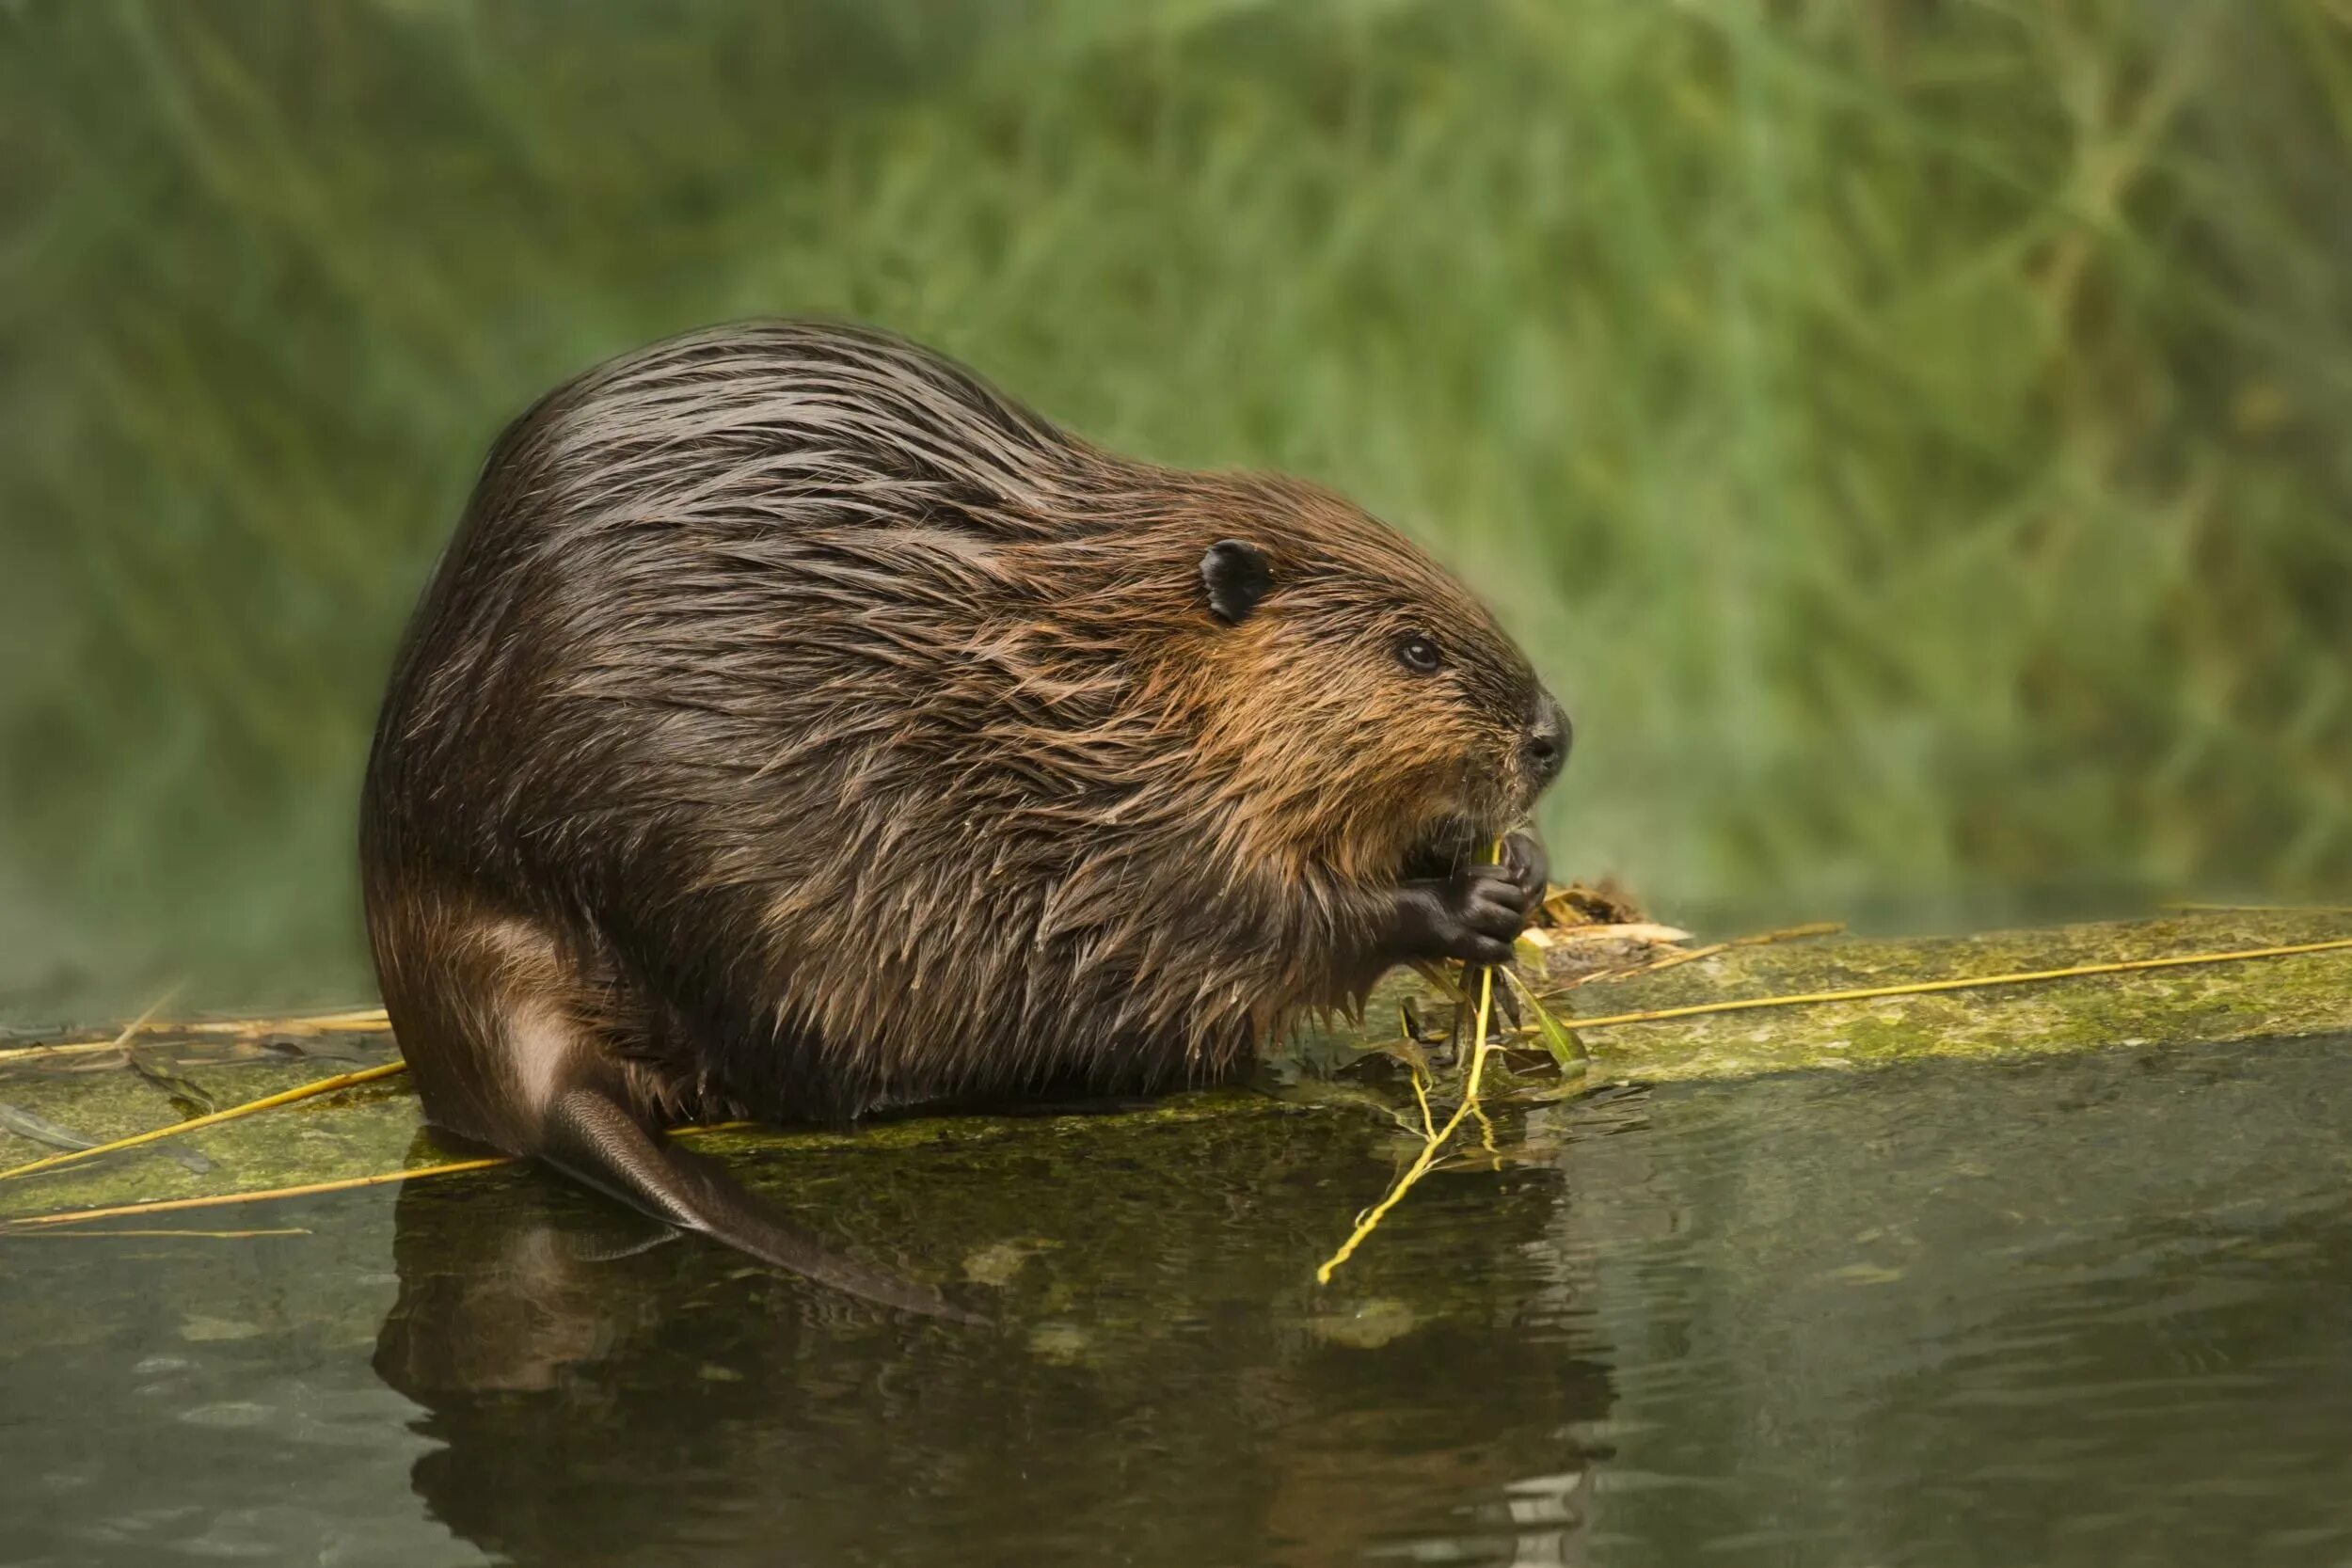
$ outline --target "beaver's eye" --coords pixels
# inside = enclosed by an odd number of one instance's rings
[[[1441,652],[1434,641],[1424,635],[1413,634],[1401,639],[1396,645],[1396,657],[1408,668],[1418,673],[1427,673],[1436,671],[1442,662]]]

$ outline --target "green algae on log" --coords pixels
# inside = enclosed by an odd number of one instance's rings
[[[1587,1083],[1738,1077],[1804,1069],[1854,1069],[1930,1057],[2011,1057],[2117,1045],[2157,1046],[2352,1032],[2352,949],[2018,985],[1717,1014],[1586,1029],[1580,1037],[1593,1058]],[[2352,938],[2352,913],[2319,911],[2198,912],[2156,920],[1922,940],[1836,938],[1732,950],[1650,974],[1580,984],[1554,995],[1562,1022],[1746,998],[1863,988]],[[203,1176],[162,1161],[106,1155],[0,1183],[0,1220],[75,1209],[256,1191],[421,1168],[475,1152],[439,1145],[421,1129],[413,1093],[397,1078],[193,1133],[186,1141],[214,1164]],[[1278,1098],[1248,1090],[1181,1096],[1140,1113],[1019,1118],[944,1117],[883,1122],[849,1133],[731,1131],[699,1135],[697,1145],[725,1157],[770,1159],[917,1149],[954,1159],[1001,1149],[1017,1158],[1079,1144],[1097,1150],[1143,1128],[1214,1124],[1239,1114],[1303,1116],[1334,1109],[1360,1119],[1391,1103],[1361,1085],[1322,1076],[1385,1040],[1398,995],[1418,990],[1434,1014],[1443,1006],[1409,974],[1386,983],[1363,1027],[1311,1030],[1269,1063],[1272,1078],[1291,1081]],[[167,1096],[102,1047],[79,1053],[0,1050],[0,1100],[91,1138],[112,1139],[164,1123],[173,1112]],[[225,1107],[394,1055],[384,1033],[340,1036],[352,1059],[310,1061],[223,1050],[215,1033],[179,1036],[167,1029],[139,1035],[137,1043]],[[34,1141],[0,1131],[0,1169],[52,1152]],[[1549,1070],[1500,1081],[1492,1104],[1555,1083]]]
[[[1593,1058],[1594,1076],[1647,1081],[1741,1077],[1790,1069],[1860,1068],[1930,1057],[2012,1057],[2118,1045],[2181,1045],[2352,1032],[2352,950],[2341,950],[1937,992],[1706,1015],[1587,1030],[1580,1037]],[[2352,938],[2352,912],[2277,911],[2185,913],[2169,918],[1931,939],[1826,938],[1800,943],[1736,949],[1650,975],[1584,984],[1560,993],[1555,1012],[1573,1030],[1578,1019],[1766,996],[1860,989]]]
[[[209,1157],[213,1169],[200,1179],[177,1166],[135,1157],[168,1141],[0,1180],[0,1225],[56,1212],[236,1195],[422,1171],[485,1152],[439,1138],[421,1122],[415,1095],[405,1077],[393,1077],[189,1133],[186,1142]],[[799,1175],[846,1156],[888,1158],[894,1151],[917,1150],[928,1160],[979,1158],[999,1148],[1028,1155],[1094,1139],[1114,1124],[1125,1132],[1232,1122],[1237,1113],[1297,1117],[1311,1114],[1318,1102],[1311,1096],[1295,1101],[1237,1088],[1179,1096],[1132,1113],[1004,1117],[965,1117],[885,1119],[848,1132],[727,1128],[686,1134],[696,1148],[725,1159],[800,1160]],[[61,1071],[55,1057],[0,1052],[0,1102],[15,1103],[92,1137],[115,1138],[158,1126],[170,1110],[164,1095],[126,1068],[92,1053]],[[142,1036],[144,1045],[226,1106],[252,1100],[349,1069],[348,1061],[297,1067],[277,1062],[203,1060],[178,1053],[187,1042]],[[55,1151],[29,1139],[0,1132],[0,1169]],[[389,1034],[355,1041],[352,1052],[365,1062],[394,1059]],[[202,1210],[160,1215],[157,1222],[194,1227],[215,1224]],[[495,1179],[497,1172],[468,1172],[459,1180]]]

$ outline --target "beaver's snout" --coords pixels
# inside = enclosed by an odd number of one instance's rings
[[[1565,764],[1571,746],[1573,732],[1570,721],[1555,699],[1546,692],[1540,696],[1535,716],[1521,742],[1521,765],[1527,776],[1530,795],[1538,794],[1554,780]]]

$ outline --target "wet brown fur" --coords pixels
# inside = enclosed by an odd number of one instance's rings
[[[723,1117],[839,1120],[885,1105],[1075,1091],[1147,1092],[1223,1076],[1307,1008],[1348,1005],[1391,958],[1369,935],[1408,863],[1456,853],[1521,817],[1541,784],[1520,759],[1527,724],[1550,699],[1480,603],[1404,538],[1328,491],[1287,478],[1184,472],[1120,457],[1062,432],[934,354],[862,329],[772,322],[677,338],[590,372],[547,398],[501,436],[400,656],[369,767],[361,844],[369,923],[387,1001],[432,1116],[464,1133],[530,1151],[548,1063],[601,1085],[647,1123]],[[1272,584],[1253,612],[1229,626],[1204,601],[1202,554],[1226,538],[1261,551]],[[1417,631],[1443,645],[1445,668],[1424,675],[1398,663],[1396,642]]]

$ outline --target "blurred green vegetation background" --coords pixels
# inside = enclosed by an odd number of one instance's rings
[[[1058,420],[1120,447],[1188,465],[1280,467],[1334,483],[1424,540],[1493,598],[1578,717],[1581,747],[1548,819],[1564,870],[1618,873],[1668,915],[1845,916],[1931,906],[1954,920],[2173,893],[2304,897],[2352,889],[2352,12],[2348,0],[1399,0],[692,5],[438,0],[0,0],[0,1006],[123,1006],[175,973],[209,1000],[277,1003],[367,991],[351,863],[356,784],[393,639],[501,421],[567,373],[665,332],[732,316],[818,311],[885,325],[959,355]]]

